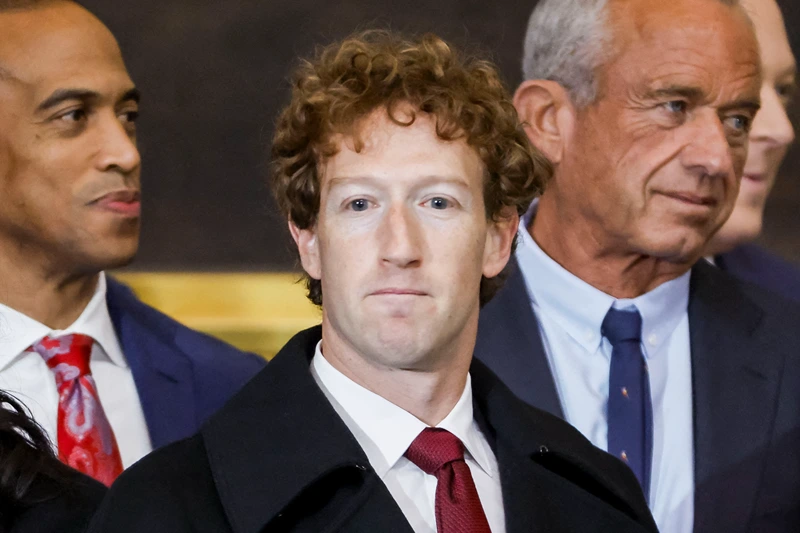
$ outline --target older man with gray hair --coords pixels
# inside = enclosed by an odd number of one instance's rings
[[[800,307],[736,280],[700,259],[708,242],[733,210],[748,149],[748,132],[759,105],[761,74],[759,51],[751,21],[737,1],[712,0],[541,0],[533,11],[526,36],[523,81],[513,100],[531,140],[554,164],[555,171],[537,205],[520,223],[520,243],[508,283],[481,313],[476,356],[485,362],[526,402],[564,417],[596,444],[626,462],[638,478],[662,532],[800,532]]]

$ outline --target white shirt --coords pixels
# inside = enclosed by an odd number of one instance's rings
[[[364,450],[372,467],[384,483],[416,533],[436,533],[435,506],[436,477],[428,474],[404,457],[404,453],[418,435],[428,426],[406,411],[349,379],[330,364],[322,354],[319,342],[311,366],[311,373],[320,388]],[[457,404],[444,420],[435,427],[445,429],[460,439],[465,447],[465,459],[473,478],[492,533],[505,533],[505,519],[498,465],[493,452],[473,417],[471,379],[468,375],[465,388]]]
[[[122,352],[107,308],[105,275],[101,273],[94,295],[78,319],[65,330],[54,330],[15,310],[0,304],[0,388],[14,395],[29,408],[33,417],[43,428],[55,446],[57,439],[58,394],[54,375],[39,354],[27,348],[47,335],[56,336],[76,333],[88,335],[95,340],[91,353],[90,368],[97,386],[99,398],[116,438],[124,468],[128,467],[152,450],[149,434],[131,371]]]
[[[539,325],[541,336],[566,419],[599,448],[607,450],[607,410],[611,345],[601,334],[601,325],[610,307],[622,309],[635,307],[642,316],[642,350],[648,364],[653,415],[653,458],[650,491],[650,507],[661,533],[692,533],[694,512],[694,464],[691,365],[688,308],[690,272],[666,283],[637,298],[618,300],[586,283],[559,265],[538,246],[526,229],[535,209],[520,222],[520,241],[516,254]]]

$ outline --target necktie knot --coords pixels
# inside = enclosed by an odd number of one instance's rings
[[[439,428],[426,428],[419,434],[406,451],[405,456],[427,474],[434,475],[445,465],[454,461],[464,461],[464,445],[456,436],[446,430]]]
[[[607,338],[613,347],[623,342],[641,342],[642,319],[638,310],[621,310],[611,307],[606,315],[602,324],[602,335]]]
[[[47,336],[32,345],[33,350],[42,356],[48,367],[56,373],[59,380],[71,380],[86,375],[91,375],[89,364],[93,342],[92,338],[86,335],[78,334],[72,334],[56,337]]]

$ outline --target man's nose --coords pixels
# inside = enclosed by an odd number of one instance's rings
[[[391,206],[380,228],[381,255],[383,262],[402,268],[417,266],[421,263],[422,238],[420,224],[417,217],[409,207],[404,204],[400,204]]]
[[[688,169],[701,177],[707,176],[712,177],[724,177],[732,174],[734,169],[733,157],[731,147],[723,122],[712,109],[707,112],[693,119],[693,128],[686,132],[689,138],[681,154],[682,163]],[[742,138],[741,142],[746,142],[746,138]]]
[[[114,117],[103,117],[98,134],[98,144],[100,148],[96,162],[98,169],[105,172],[110,171],[117,171],[125,175],[129,174],[139,169],[141,162],[140,154],[136,145],[135,139],[118,118]]]
[[[768,86],[761,91],[761,107],[756,116],[750,134],[751,142],[765,143],[771,147],[780,148],[787,146],[793,142],[795,137],[794,129],[783,104],[774,87]]]

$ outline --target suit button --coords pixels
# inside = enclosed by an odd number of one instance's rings
[[[538,453],[543,454],[549,453],[549,449],[544,445],[543,445],[539,447]]]

